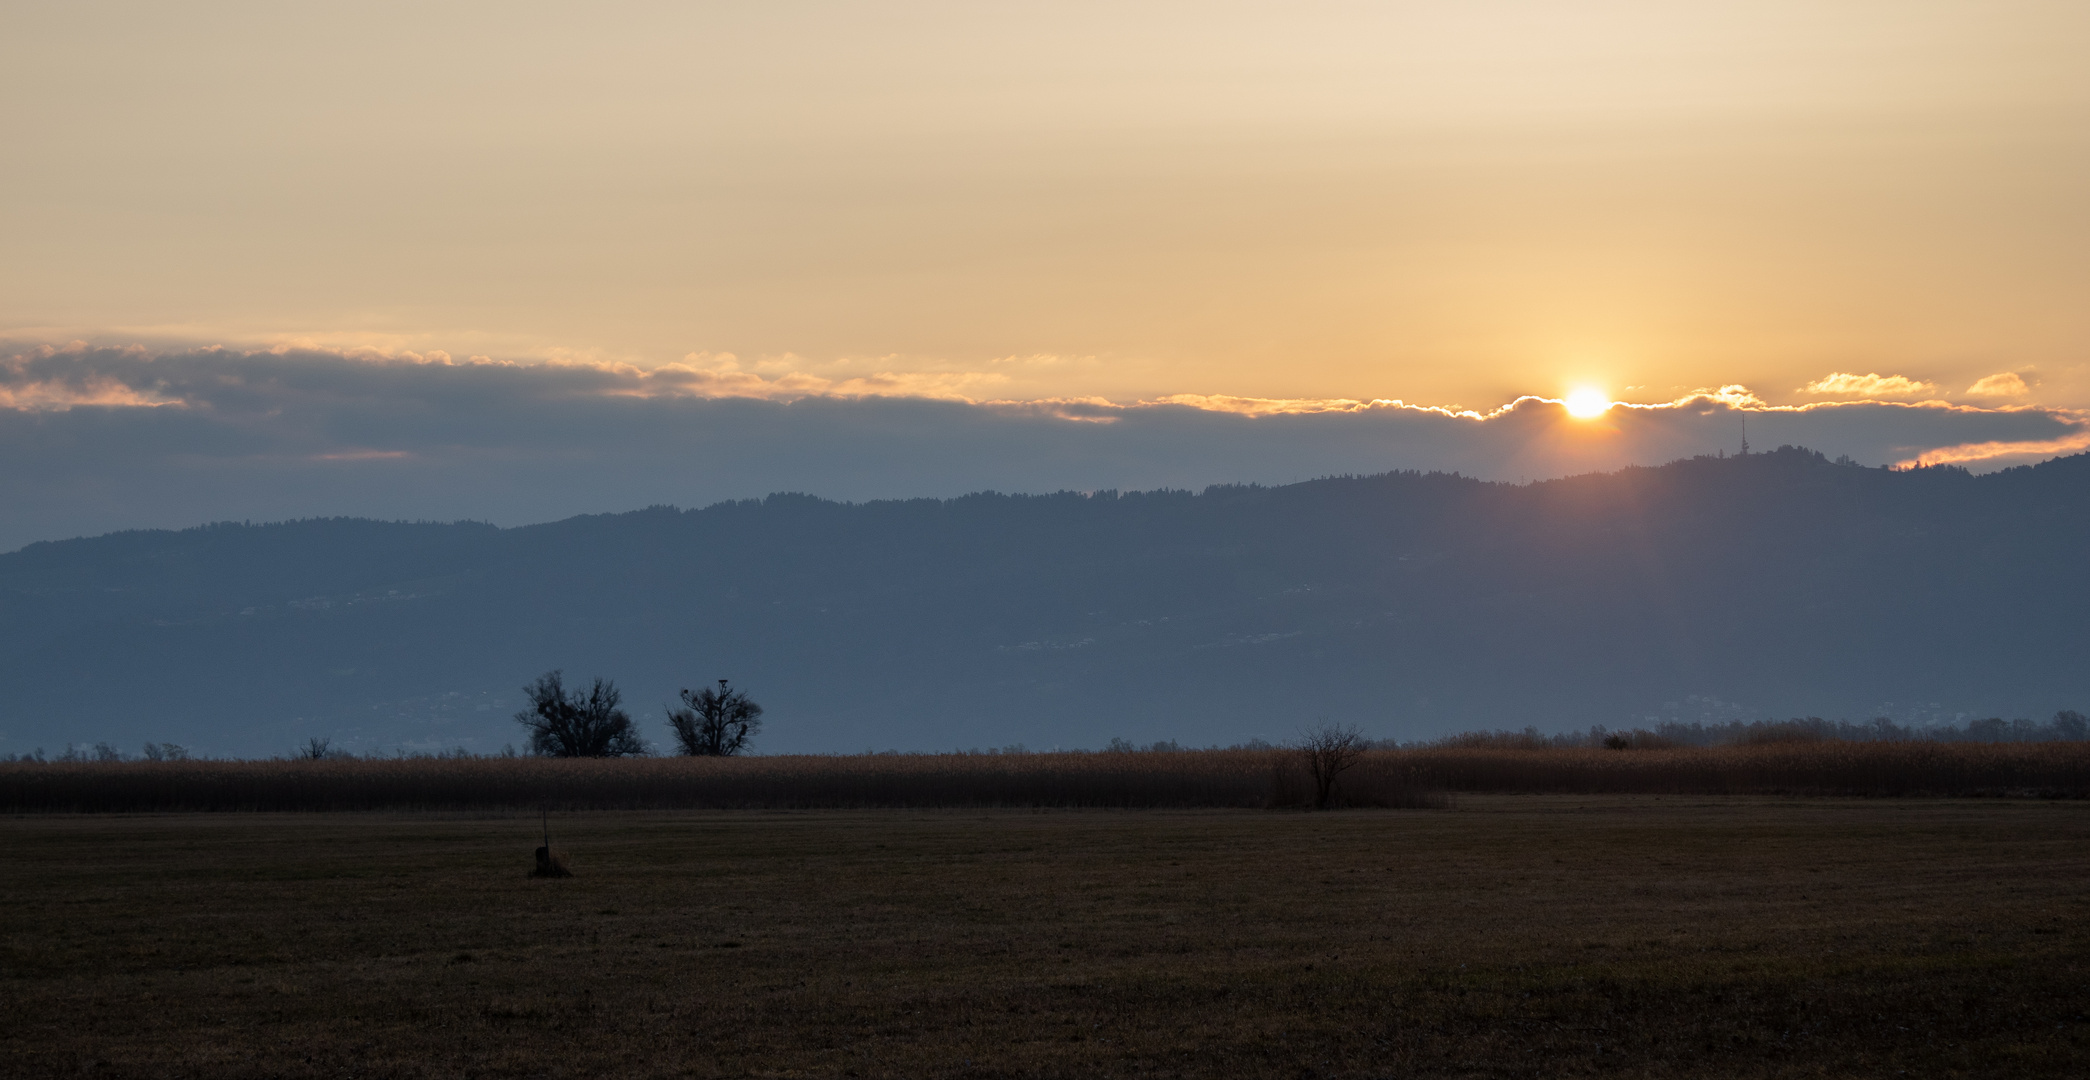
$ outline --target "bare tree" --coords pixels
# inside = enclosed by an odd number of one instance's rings
[[[528,729],[532,752],[545,757],[605,757],[647,754],[647,750],[628,715],[618,707],[622,696],[612,682],[596,677],[585,694],[577,689],[569,692],[563,687],[562,672],[554,670],[524,688],[531,707],[516,714],[514,719]]]
[[[307,744],[296,752],[296,758],[307,760],[321,760],[330,756],[330,739],[326,737],[315,737],[309,739]]]
[[[1297,748],[1304,758],[1315,787],[1315,807],[1320,810],[1328,806],[1337,777],[1356,763],[1366,748],[1365,736],[1354,726],[1323,725],[1303,732]]]
[[[694,691],[684,688],[680,694],[685,707],[669,710],[668,715],[681,753],[692,756],[729,756],[741,753],[760,726],[763,708],[749,699],[744,691],[730,689],[726,679],[719,679],[717,689],[709,687]]]

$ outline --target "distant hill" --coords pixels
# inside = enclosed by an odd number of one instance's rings
[[[495,749],[514,740],[520,686],[546,669],[615,678],[651,739],[666,742],[660,707],[680,687],[729,676],[769,708],[766,750],[1100,745],[1113,736],[1200,744],[1285,736],[1317,718],[1356,722],[1378,736],[1417,737],[1463,729],[1811,715],[1924,721],[2090,708],[2090,454],[1978,477],[1952,468],[1897,472],[1833,463],[1807,450],[1790,449],[1519,485],[1410,473],[1189,492],[1000,495],[848,505],[788,494],[685,511],[663,507],[520,528],[339,519],[120,534],[36,545],[0,557],[0,753],[91,741],[176,741],[212,753],[279,753],[316,734],[346,746]]]

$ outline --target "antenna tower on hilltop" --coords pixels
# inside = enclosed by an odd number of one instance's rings
[[[1744,456],[1748,455],[1750,451],[1747,438],[1746,425],[1746,413],[1740,415],[1742,431],[1740,454]]]

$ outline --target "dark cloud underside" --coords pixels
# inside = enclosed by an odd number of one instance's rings
[[[790,490],[847,500],[1003,491],[1147,489],[1409,469],[1454,471],[1490,479],[1538,478],[1738,449],[1744,416],[1729,404],[1706,398],[1658,409],[1616,409],[1593,423],[1570,420],[1554,404],[1529,400],[1484,420],[1409,407],[1261,416],[1175,405],[985,404],[897,397],[766,399],[699,397],[665,379],[619,366],[422,363],[321,353],[146,352],[81,349],[30,353],[0,364],[0,388],[18,407],[0,409],[0,499],[11,509],[0,524],[0,547],[128,528],[341,515],[519,523],[661,503],[692,505]],[[1795,443],[1876,466],[1936,448],[1981,443],[2035,444],[2080,437],[2074,414],[2040,409],[1984,410],[1863,403],[1796,411],[1749,410],[1746,433],[1757,448]]]

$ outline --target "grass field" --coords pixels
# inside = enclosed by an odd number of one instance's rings
[[[12,1076],[714,1076],[1039,1077],[2069,1076],[2090,1060],[2089,804],[2080,802],[1461,795],[1448,810],[601,812],[552,816],[575,878],[528,879],[537,815],[348,814],[34,815],[0,819],[0,1074]]]

